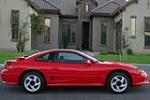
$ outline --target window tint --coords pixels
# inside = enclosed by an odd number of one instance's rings
[[[44,55],[36,59],[38,61],[48,61],[49,55],[50,54],[45,54],[47,55]]]
[[[79,64],[83,63],[84,59],[83,57],[77,54],[73,53],[61,52],[63,53],[59,53],[58,57],[58,61],[62,63],[70,63]]]
[[[38,61],[42,61],[51,62],[55,62],[56,61],[56,57],[57,57],[56,53],[49,53],[51,54],[46,54],[36,59]]]

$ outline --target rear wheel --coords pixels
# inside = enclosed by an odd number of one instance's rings
[[[26,74],[22,77],[22,78],[21,82],[23,87],[27,92],[34,93],[38,92],[44,88],[44,79],[43,78],[39,73],[35,72],[30,72]]]
[[[109,78],[108,79],[107,85],[110,90],[115,93],[123,93],[128,89],[130,85],[130,81],[129,77],[125,74],[121,72],[116,72],[112,74],[111,74]]]

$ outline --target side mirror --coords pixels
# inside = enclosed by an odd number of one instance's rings
[[[85,61],[84,59],[84,64],[91,65],[92,64],[91,61],[86,59]]]

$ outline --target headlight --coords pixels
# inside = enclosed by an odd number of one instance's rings
[[[145,73],[145,71],[139,68],[137,68],[137,70],[141,75],[141,73]]]

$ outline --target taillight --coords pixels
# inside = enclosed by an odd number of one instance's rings
[[[7,61],[6,63],[5,61],[4,68],[5,69],[9,69],[10,65],[11,67],[12,62]]]

